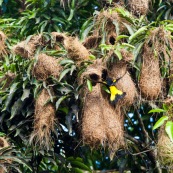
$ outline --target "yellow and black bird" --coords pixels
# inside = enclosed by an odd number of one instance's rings
[[[115,80],[112,79],[108,77],[104,83],[108,86],[106,87],[109,87],[110,95],[110,102],[115,105],[120,99],[124,98],[124,97],[126,94],[126,92],[124,92],[118,89],[115,85],[122,77]]]

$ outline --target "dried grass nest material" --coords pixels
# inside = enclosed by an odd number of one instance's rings
[[[51,34],[54,42],[63,43],[64,43],[64,42],[67,38],[68,37],[65,33],[53,32]]]
[[[83,142],[86,144],[90,145],[92,147],[98,147],[99,145],[100,144],[104,146],[109,146],[109,149],[115,151],[120,148],[124,146],[124,140],[123,135],[124,137],[123,124],[123,117],[119,107],[114,108],[113,106],[109,104],[109,102],[107,98],[108,95],[102,90],[102,84],[96,82],[91,93],[85,85],[83,89],[84,97],[83,105],[82,128],[82,132]],[[95,76],[98,76],[97,80],[101,80],[103,71],[105,68],[101,59],[98,60],[96,60],[94,64],[90,65],[81,77],[80,81],[82,81],[84,77],[88,77],[92,78],[95,74]]]
[[[124,140],[123,135],[124,137],[123,125],[122,121],[123,117],[121,117],[121,112],[117,112],[109,103],[107,99],[103,98],[101,86],[102,85],[98,84],[97,85],[93,87],[93,91],[91,92],[85,90],[86,94],[83,110],[82,127],[82,133],[83,141],[84,143],[89,145],[92,147],[99,147],[100,144],[105,147],[107,144],[109,148],[109,149],[115,151],[124,146]]]
[[[128,0],[128,1],[127,5],[131,12],[136,15],[138,16],[141,15],[145,15],[147,14],[149,10],[149,6],[150,0]]]
[[[0,149],[10,146],[6,138],[2,137],[0,137]]]
[[[75,61],[78,65],[79,64],[84,61],[89,60],[90,60],[89,56],[89,52],[82,44],[78,39],[76,36],[76,38],[72,37],[68,37],[68,38],[64,40],[64,46],[68,53],[68,57]]]
[[[40,35],[33,35],[30,39],[29,41],[25,40],[21,42],[20,42],[16,45],[12,48],[14,49],[12,49],[15,54],[19,55],[24,58],[28,58],[31,59],[33,57],[37,47],[45,44],[44,43],[43,37],[40,33]]]
[[[164,128],[161,128],[158,135],[158,141],[157,145],[158,157],[160,161],[161,165],[163,165],[163,166],[168,168],[168,169],[170,168],[173,172],[173,166],[172,168],[173,162],[173,154],[172,156],[173,150],[173,143],[165,132]]]
[[[152,99],[157,99],[161,93],[162,87],[162,83],[161,76],[160,72],[159,61],[158,57],[155,57],[151,48],[146,45],[145,44],[142,58],[143,61],[142,64],[140,78],[139,82],[139,86],[141,93],[142,96],[147,99],[154,100]]]
[[[126,92],[126,96],[121,100],[120,99],[120,104],[125,106],[129,106],[134,103],[136,98],[138,94],[137,95],[137,90],[135,84],[132,79],[128,71],[127,67],[127,63],[124,61],[120,61],[113,64],[111,69],[108,71],[108,75],[112,78],[114,79],[118,79],[118,78],[122,77],[116,84],[117,88],[122,91],[125,92]]]
[[[35,106],[34,125],[34,129],[30,136],[30,143],[34,143],[34,144],[44,148],[49,149],[52,144],[51,132],[55,131],[54,130],[54,126],[56,122],[55,113],[55,109],[52,103],[46,103],[50,101],[50,96],[47,90],[45,89],[43,89],[40,94],[36,100]]]
[[[0,55],[6,55],[7,54],[6,50],[5,41],[7,37],[1,30],[0,32]]]
[[[101,41],[101,36],[94,35],[90,35],[92,36],[87,37],[83,43],[84,47],[88,48],[86,49],[90,49],[97,48],[98,47]]]
[[[123,33],[127,32],[127,29],[123,23],[128,23],[128,21],[127,21],[120,16],[115,10],[111,10],[114,8],[110,8],[110,9],[105,10],[101,12],[96,16],[95,23],[95,27],[93,33],[95,35],[100,35],[100,32],[102,32],[103,26],[104,24],[104,29],[107,34],[107,38],[113,36],[114,40],[115,39],[118,31],[115,29],[117,29],[114,24],[115,20],[118,23],[119,27],[119,33]],[[108,39],[106,40],[107,44],[109,44],[110,40]]]
[[[48,56],[45,54],[40,54],[39,53],[38,58],[36,65],[33,68],[32,72],[33,76],[35,76],[37,80],[46,80],[48,77],[53,76],[56,78],[58,78],[62,69],[62,67],[59,63],[61,59],[62,58],[58,59],[54,58],[55,57]]]

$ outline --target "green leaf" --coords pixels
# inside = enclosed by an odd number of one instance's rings
[[[114,49],[114,52],[117,56],[120,61],[122,59],[122,55],[120,51],[116,49],[115,51]]]
[[[15,115],[19,114],[23,106],[23,103],[21,99],[19,98],[14,104],[11,109],[11,112],[10,121]]]
[[[69,68],[64,70],[61,72],[58,82],[59,81],[60,82],[64,77],[67,73],[71,71],[71,68]]]
[[[95,60],[97,58],[93,55],[89,55],[89,57],[91,60]]]
[[[63,65],[70,64],[74,64],[74,61],[73,61],[69,59],[62,59],[64,60],[60,61],[60,64]]]
[[[87,86],[90,92],[92,91],[92,84],[90,80],[88,78],[87,81]]]
[[[157,129],[159,127],[164,124],[165,120],[168,120],[168,116],[162,116],[155,124],[153,127],[153,130]]]
[[[79,161],[75,161],[77,160],[73,161],[70,162],[72,166],[74,166],[82,169],[85,170],[91,171],[89,167],[83,163]]]
[[[78,168],[72,168],[71,170],[75,173],[84,173],[84,171]]]
[[[56,103],[56,109],[57,111],[62,101],[66,99],[68,96],[63,96],[61,97],[60,97]]]
[[[0,0],[0,6],[2,6],[3,0]]]
[[[129,37],[129,41],[132,42],[132,40],[137,39],[138,40],[139,35],[144,34],[142,33],[146,33],[147,29],[148,31],[147,26],[145,26],[141,28],[134,33],[134,34]]]
[[[29,97],[30,93],[30,89],[24,89],[23,92],[23,96],[22,94],[21,100],[23,101],[27,98]]]
[[[102,88],[103,90],[109,94],[110,94],[110,90],[106,87],[108,86],[103,85]]]
[[[168,121],[166,124],[165,129],[166,132],[172,142],[173,142],[173,122],[172,121]]]
[[[162,113],[167,112],[163,109],[158,109],[160,108],[156,109],[153,109],[148,112],[149,113]]]

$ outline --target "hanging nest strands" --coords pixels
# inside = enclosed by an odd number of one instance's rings
[[[149,10],[149,6],[150,0],[128,0],[128,1],[127,5],[129,9],[133,14],[138,16],[142,15],[146,15],[147,14]]]
[[[142,61],[143,59],[141,70],[140,78],[139,82],[139,86],[141,93],[143,97],[150,100],[157,99],[161,93],[162,87],[162,83],[161,76],[160,72],[159,61],[158,57],[155,57],[153,53],[153,50],[145,44],[144,47]]]
[[[122,91],[127,93],[126,94],[125,97],[121,100],[120,101],[120,105],[127,106],[129,106],[133,104],[138,94],[137,95],[137,90],[135,84],[132,79],[127,69],[127,63],[124,61],[122,60],[118,62],[113,64],[112,67],[109,72],[108,71],[110,77],[114,79],[118,79],[118,78],[122,77],[116,84],[117,88]]]
[[[56,50],[61,50],[60,44],[64,45],[64,41],[67,39],[67,35],[65,33],[53,32],[51,34],[52,38],[52,41],[54,45],[53,48]]]
[[[103,27],[106,33],[105,37],[106,41],[106,44],[109,44],[114,45],[114,44],[116,40],[117,35],[128,32],[127,31],[127,29],[124,24],[124,23],[128,23],[126,24],[130,23],[127,21],[118,14],[113,8],[109,8],[109,9],[103,11],[99,13],[98,14],[95,19],[95,30],[93,31],[93,35],[100,36],[103,30]],[[114,9],[116,7],[115,5]],[[117,25],[114,24],[117,23]],[[121,6],[120,8],[122,8]]]
[[[6,55],[7,54],[6,50],[5,41],[7,37],[6,36],[1,30],[0,33],[0,55],[3,56],[1,55]],[[0,59],[1,59],[1,58],[0,57]]]
[[[79,38],[69,37],[68,38],[64,40],[64,46],[68,53],[68,57],[75,61],[77,65],[81,65],[79,64],[84,61],[90,60],[89,56],[89,52],[82,44],[78,39]]]
[[[103,101],[103,97],[102,99],[100,84],[96,84],[98,85],[94,86],[92,92],[86,91],[85,89],[86,94],[85,99],[83,110],[82,127],[82,133],[83,141],[84,143],[89,145],[92,147],[96,147],[100,144],[104,144],[104,143],[106,140],[106,135],[103,113],[104,105],[102,105]]]
[[[24,58],[28,58],[31,59],[33,57],[37,47],[39,46],[43,46],[44,45],[44,41],[42,36],[41,34],[39,35],[33,35],[28,42],[27,40],[21,42],[14,46],[12,50],[13,50],[13,52],[17,55],[19,55]]]
[[[158,138],[159,136],[157,145],[158,153],[158,157],[160,161],[161,165],[163,165],[163,166],[168,168],[169,170],[169,166],[172,170],[173,168],[172,169],[173,161],[173,154],[172,156],[173,150],[173,143],[165,132],[166,131],[162,128],[163,129],[160,129],[158,136]]]
[[[110,150],[116,151],[118,149],[123,146],[124,146],[124,140],[123,135],[124,134],[123,127],[123,117],[121,114],[119,107],[115,109],[110,105],[106,94],[102,89],[101,84],[96,82],[96,80],[92,80],[94,76],[98,76],[97,81],[101,80],[102,78],[103,73],[105,72],[105,68],[103,64],[102,60],[96,60],[94,64],[90,65],[84,73],[82,77],[82,78],[87,77],[89,76],[92,81],[94,81],[93,90],[90,92],[86,86],[84,88],[84,92],[82,93],[85,93],[84,100],[83,108],[82,127],[82,134],[84,143],[88,144],[93,147],[98,147],[99,145],[100,144],[104,146],[108,145]],[[82,81],[82,79],[79,80]]]
[[[55,131],[54,130],[54,126],[56,121],[55,116],[55,109],[52,103],[47,103],[50,101],[50,97],[48,91],[45,89],[43,89],[40,94],[36,100],[35,108],[34,125],[34,129],[30,137],[30,143],[35,143],[33,144],[38,145],[41,147],[45,147],[43,148],[49,149],[52,144],[51,132]]]
[[[62,69],[62,67],[59,63],[60,59],[55,59],[54,57],[48,56],[45,54],[40,54],[39,53],[38,58],[36,65],[33,68],[32,72],[33,76],[35,76],[37,80],[46,80],[48,77],[53,76],[56,78],[58,78],[60,73]]]

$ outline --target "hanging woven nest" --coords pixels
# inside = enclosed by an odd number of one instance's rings
[[[41,34],[39,35],[33,35],[28,42],[27,40],[20,42],[12,48],[13,52],[17,55],[19,55],[24,58],[28,58],[31,59],[34,55],[37,47],[39,46],[43,46],[44,44],[43,36]]]
[[[64,41],[69,38],[68,37],[65,33],[54,32],[51,33],[52,38],[52,42],[54,46],[53,45],[53,49],[57,50],[61,50],[62,48],[59,46],[61,45],[59,44],[64,45]]]
[[[116,83],[116,87],[120,90],[127,93],[126,94],[125,96],[121,101],[120,99],[120,104],[127,107],[133,104],[134,103],[137,96],[137,90],[135,84],[132,79],[128,71],[127,67],[127,63],[123,60],[120,61],[116,62],[112,65],[112,66],[108,73],[109,76],[114,79],[119,79],[117,78],[123,77]]]
[[[7,54],[5,43],[5,41],[7,37],[1,30],[0,32],[0,55],[2,56]],[[1,59],[1,58],[0,57],[0,59]]]
[[[100,45],[101,41],[101,36],[94,35],[90,35],[92,36],[87,37],[83,43],[84,46],[88,49],[95,49]]]
[[[173,143],[165,132],[164,128],[160,129],[158,136],[158,140],[157,147],[158,158],[160,161],[161,165],[162,165],[171,171],[172,170],[173,172],[172,164],[173,166],[173,154],[172,156],[173,150]]]
[[[58,78],[62,69],[62,66],[59,64],[60,60],[50,56],[48,56],[45,54],[39,54],[37,58],[38,58],[36,65],[33,68],[32,73],[34,77],[36,77],[37,80],[45,80],[49,77],[52,76],[56,78]]]
[[[95,27],[93,33],[93,35],[102,36],[104,36],[100,34],[103,32],[103,28],[105,32],[104,33],[106,40],[106,44],[109,44],[114,45],[117,35],[122,34],[127,32],[127,28],[125,27],[124,23],[127,23],[128,25],[128,21],[127,21],[118,14],[118,12],[113,9],[118,6],[116,4],[114,8],[111,8],[110,8],[99,13],[98,14],[95,19]],[[121,6],[120,8],[122,8]]]
[[[155,56],[152,49],[146,45],[144,45],[144,48],[142,58],[143,62],[142,63],[141,72],[140,76],[139,85],[140,90],[143,97],[150,100],[157,99],[161,93],[162,89],[162,83],[161,76],[160,72],[159,61],[158,57],[155,57]]]
[[[68,38],[64,40],[64,46],[67,51],[68,55],[68,57],[75,61],[78,66],[79,64],[80,66],[81,62],[85,61],[90,60],[89,56],[89,52],[82,44],[78,39],[79,38],[69,37]]]
[[[131,12],[135,15],[139,16],[141,15],[145,15],[147,14],[149,10],[149,6],[150,0],[128,0],[127,6]]]
[[[115,151],[121,147],[124,146],[124,140],[123,135],[124,137],[123,124],[123,116],[120,110],[120,107],[115,108],[109,103],[108,96],[102,89],[102,84],[96,82],[96,80],[93,80],[93,76],[98,76],[97,79],[98,81],[102,79],[105,69],[103,64],[101,60],[97,60],[95,63],[88,67],[86,71],[82,76],[82,78],[89,77],[93,81],[94,81],[93,90],[92,89],[91,93],[85,85],[83,89],[84,97],[83,107],[82,126],[82,135],[84,143],[89,145],[92,147],[99,147],[99,144],[103,146],[108,146],[110,150]],[[79,80],[82,81],[82,79]]]
[[[52,133],[54,130],[54,126],[56,121],[55,114],[55,109],[52,103],[50,103],[50,96],[47,90],[45,89],[43,89],[40,94],[36,100],[35,106],[34,125],[34,129],[30,136],[30,143],[34,143],[36,145],[40,147],[45,147],[43,148],[49,149],[52,145],[51,131]]]
[[[100,146],[98,145],[100,144],[104,144],[104,143],[106,140],[106,136],[104,120],[103,113],[104,105],[101,104],[103,104],[103,100],[101,92],[100,84],[96,84],[98,85],[94,86],[92,92],[90,92],[86,90],[84,90],[85,94],[86,94],[83,108],[82,123],[82,133],[83,141],[84,143],[89,145],[92,147]]]

